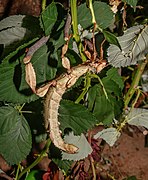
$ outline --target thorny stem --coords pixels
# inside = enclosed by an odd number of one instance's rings
[[[125,109],[127,108],[134,94],[137,89],[137,87],[139,83],[141,76],[144,70],[146,65],[148,62],[148,54],[146,57],[146,60],[142,61],[138,66],[138,68],[133,80],[129,89],[126,95],[125,96],[124,100],[125,106],[124,104]]]
[[[72,21],[73,35],[74,38],[78,46],[79,51],[83,62],[87,61],[86,60],[86,56],[83,54],[84,48],[81,42],[80,36],[79,35],[78,28],[77,13],[77,1],[75,0],[70,0],[71,11]]]
[[[44,11],[46,7],[46,0],[42,0],[42,11]]]
[[[16,180],[18,180],[28,171],[38,164],[46,154],[48,150],[51,143],[50,137],[48,140],[47,138],[47,142],[44,148],[41,153],[38,157],[31,165],[26,168],[21,172]]]

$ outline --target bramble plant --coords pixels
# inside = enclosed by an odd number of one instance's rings
[[[16,15],[10,16],[0,21],[0,41],[3,46],[3,50],[1,55],[0,74],[0,99],[1,103],[0,112],[0,153],[10,165],[17,165],[15,176],[15,180],[18,180],[25,176],[27,180],[28,173],[32,168],[40,162],[43,157],[48,155],[53,162],[66,173],[73,161],[77,161],[82,160],[92,153],[93,149],[90,144],[87,132],[96,126],[103,125],[103,130],[95,134],[92,138],[96,139],[101,138],[107,142],[110,146],[113,146],[122,133],[122,129],[128,124],[148,128],[148,112],[146,103],[138,108],[135,106],[140,96],[148,91],[147,84],[142,81],[142,75],[147,71],[148,55],[148,27],[146,23],[147,19],[143,19],[139,22],[136,17],[130,26],[126,20],[126,11],[128,7],[136,13],[138,1],[123,0],[121,1],[108,1],[106,2],[87,0],[78,6],[76,0],[71,0],[69,9],[65,9],[60,3],[52,2],[46,8],[46,0],[42,0],[42,12],[39,18],[25,15]],[[45,147],[32,164],[27,167],[23,167],[21,163],[29,154],[32,148],[32,143],[38,143],[43,141],[47,141]],[[126,90],[126,81],[129,77],[123,77],[122,70],[126,71],[133,70],[130,87]],[[65,145],[73,144],[77,152],[72,153],[65,148]],[[119,6],[122,6],[123,12],[118,12]],[[58,154],[53,154],[54,150]],[[93,170],[93,175],[95,178],[95,173]],[[85,67],[81,70],[79,67]]]

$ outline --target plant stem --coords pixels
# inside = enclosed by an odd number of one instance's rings
[[[146,65],[148,62],[148,56],[147,54],[146,60],[142,61],[138,66],[138,68],[133,80],[129,89],[126,95],[125,94],[124,102],[125,104],[124,105],[125,109],[128,107],[129,103],[133,96],[136,90],[140,80],[142,74],[144,70]]]
[[[18,179],[19,171],[21,166],[20,163],[18,165],[16,174],[15,179],[17,180]]]
[[[73,36],[75,39],[78,44],[80,41],[80,37],[78,31],[77,15],[77,1],[75,0],[70,0],[71,10],[72,21],[73,31]]]
[[[90,10],[92,17],[92,24],[97,24],[96,21],[96,20],[93,7],[92,0],[88,0],[88,6]]]
[[[102,81],[101,81],[100,77],[96,74],[91,74],[90,76],[93,78],[99,79],[98,80],[100,83],[102,87],[104,93],[107,100],[109,100],[107,93]]]
[[[46,0],[42,0],[42,11],[44,11],[46,7]]]
[[[47,142],[44,148],[41,153],[38,157],[31,165],[26,168],[19,174],[18,179],[15,180],[18,180],[28,171],[38,164],[42,159],[45,155],[48,150],[49,147],[51,143],[50,137],[48,140],[47,138]]]
[[[135,99],[133,103],[132,104],[132,108],[134,108],[140,96],[141,92],[141,90],[139,89],[137,89],[137,94]]]
[[[86,56],[83,54],[84,48],[81,42],[81,41],[78,30],[78,26],[77,13],[77,0],[70,0],[71,11],[72,21],[73,35],[74,38],[78,46],[79,51],[83,62],[87,61],[86,60]]]
[[[75,103],[77,104],[83,99],[85,95],[88,91],[89,87],[91,87],[91,79],[88,74],[85,79],[85,83],[84,88],[82,92],[78,98],[76,99]]]

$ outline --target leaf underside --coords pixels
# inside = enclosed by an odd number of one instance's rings
[[[127,117],[127,123],[131,125],[140,126],[142,126],[148,129],[148,111],[147,109],[135,108],[131,110]]]
[[[138,61],[143,60],[146,58],[146,54],[148,53],[148,26],[138,25],[139,26],[134,26],[130,28],[125,31],[123,36],[117,37],[118,40],[120,44],[122,51],[116,46],[112,44],[108,49],[108,62],[115,67],[125,67],[127,66],[136,64]]]
[[[101,138],[107,142],[110,146],[113,146],[120,136],[122,134],[115,128],[106,128],[108,129],[103,129],[102,131],[97,133],[94,137],[95,139],[100,138]]]
[[[64,139],[66,143],[73,144],[77,147],[78,147],[78,152],[73,154],[65,153],[67,152],[62,152],[62,159],[69,160],[73,160],[75,161],[83,159],[88,156],[88,155],[92,153],[92,149],[85,136],[84,135],[84,134],[79,135],[81,136],[76,136],[72,133],[69,133],[71,134],[65,136]]]

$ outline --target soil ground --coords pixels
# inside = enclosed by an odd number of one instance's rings
[[[129,176],[137,176],[135,177],[139,180],[148,180],[148,148],[146,147],[145,146],[145,137],[141,132],[137,132],[137,130],[131,134],[133,135],[131,136],[126,133],[123,133],[122,135],[113,147],[111,148],[107,145],[104,146],[104,148],[102,156],[108,160],[108,162],[111,162],[110,167],[110,171],[114,176],[117,180],[121,180]]]

